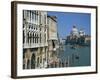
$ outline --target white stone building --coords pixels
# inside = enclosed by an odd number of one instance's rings
[[[42,68],[46,65],[44,65],[47,61],[47,56],[46,58],[47,54],[47,49],[48,51],[47,45],[48,47],[47,38],[47,13],[46,11],[42,11],[28,10],[23,10],[23,68],[25,69],[38,68]]]
[[[73,26],[70,34],[73,38],[74,36],[79,37],[79,32],[77,28],[75,27],[77,26]]]

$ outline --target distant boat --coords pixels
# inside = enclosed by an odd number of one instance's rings
[[[76,59],[79,59],[79,56],[76,56]]]
[[[71,46],[70,48],[72,49],[76,49],[75,46]]]
[[[81,58],[80,57],[78,53],[75,57],[77,59]]]

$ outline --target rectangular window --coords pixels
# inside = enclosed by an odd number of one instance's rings
[[[46,15],[44,15],[44,23],[46,26],[46,19],[47,21]]]
[[[29,16],[31,22],[31,11],[29,11],[30,17]]]
[[[25,38],[24,29],[23,32],[23,43],[25,43]]]
[[[38,16],[40,16],[39,23],[41,26],[41,14]]]
[[[34,20],[34,12],[32,12],[32,20]]]
[[[44,34],[44,42],[46,42],[46,34]]]
[[[23,10],[23,21],[25,17],[25,10]]]
[[[41,32],[40,34],[40,44],[41,42]]]
[[[27,9],[26,14],[27,12],[27,17],[29,17],[29,11]]]
[[[33,44],[34,42],[34,32],[33,34]]]

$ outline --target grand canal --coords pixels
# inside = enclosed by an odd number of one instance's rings
[[[90,50],[91,52],[90,47],[91,46],[80,46],[72,47],[72,45],[65,45],[63,44],[61,49],[58,50],[57,54],[60,61],[63,62],[63,63],[67,61],[68,63],[68,67],[82,66],[90,66],[91,64],[91,57],[89,56],[91,56],[90,52],[91,54]]]

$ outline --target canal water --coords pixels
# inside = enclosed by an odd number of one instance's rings
[[[59,49],[58,54],[58,56],[61,62],[65,62],[65,61],[69,62],[69,67],[82,66],[90,66],[91,64],[91,51],[90,53],[91,49],[90,51],[90,46],[82,46],[72,47],[72,45],[64,45],[63,44],[62,49]]]

